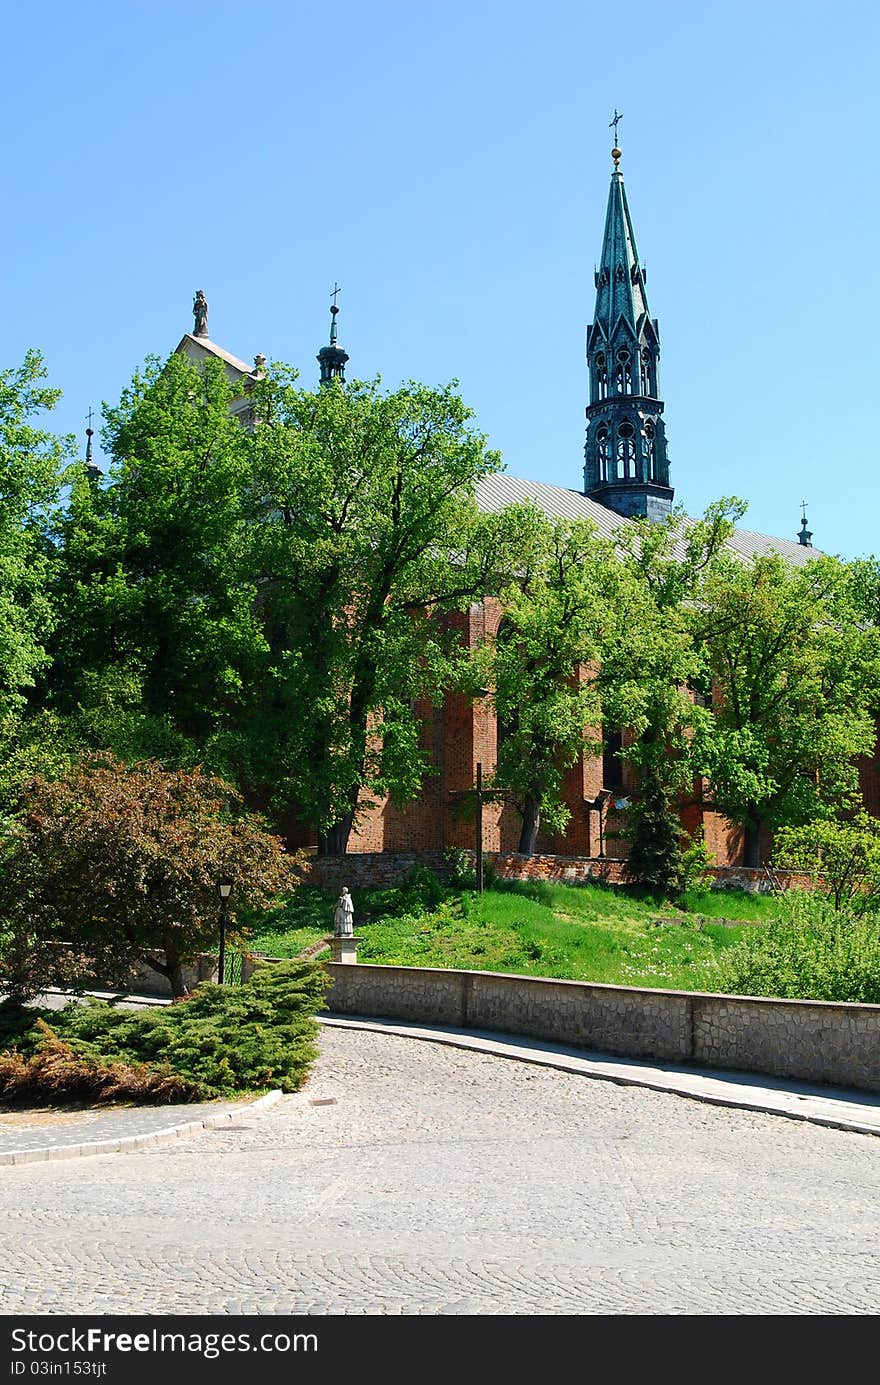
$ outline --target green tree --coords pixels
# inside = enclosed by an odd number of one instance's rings
[[[681,843],[682,831],[678,817],[670,801],[669,794],[653,766],[649,766],[643,777],[632,837],[632,844],[627,864],[628,875],[642,886],[668,898],[680,894],[685,882],[685,862]]]
[[[104,442],[113,462],[107,484],[95,487],[82,470],[74,477],[69,504],[58,526],[60,558],[53,596],[66,615],[53,640],[54,663],[47,693],[50,705],[73,723],[83,744],[110,748],[130,759],[156,754],[166,763],[192,766],[200,761],[233,775],[242,753],[237,730],[244,686],[256,680],[264,644],[255,583],[243,563],[246,549],[243,505],[250,479],[246,432],[229,411],[233,390],[219,362],[197,368],[180,354],[163,364],[151,360],[113,408],[107,409]]]
[[[745,563],[732,557],[714,566],[701,587],[699,603],[691,610],[692,628],[714,690],[713,717],[703,722],[695,751],[701,768],[711,781],[713,802],[726,816],[746,828],[746,864],[759,865],[761,828],[810,822],[856,800],[858,781],[855,758],[873,752],[878,662],[878,630],[860,617],[853,604],[851,577],[843,563],[823,556],[795,569],[774,553]]]
[[[21,737],[25,701],[37,675],[48,662],[46,642],[56,620],[47,588],[54,555],[49,535],[51,513],[61,489],[66,461],[72,454],[72,444],[35,425],[34,416],[53,408],[61,393],[45,386],[47,372],[40,353],[29,351],[20,367],[0,372],[0,610],[0,748],[5,769],[0,774],[0,786],[8,783]]]
[[[476,674],[492,686],[499,731],[496,782],[511,791],[522,820],[519,852],[535,853],[540,828],[563,831],[571,815],[562,795],[564,774],[582,752],[597,753],[598,743],[588,728],[596,726],[600,717],[594,670],[608,616],[606,608],[608,563],[614,558],[588,521],[549,520],[536,511],[532,516],[517,556],[515,575],[499,591],[504,614],[497,639],[477,652]]]
[[[427,770],[418,706],[440,702],[463,656],[459,613],[486,591],[505,547],[522,526],[511,515],[480,516],[474,496],[476,482],[501,464],[470,425],[471,414],[451,386],[435,390],[412,382],[383,394],[376,383],[335,383],[316,392],[301,389],[277,370],[255,391],[254,404],[261,421],[250,440],[254,458],[251,527],[253,565],[269,652],[248,720],[248,743],[264,749],[262,773],[276,810],[300,809],[318,831],[322,851],[344,852],[357,816],[382,793],[402,802],[418,793]]]
[[[35,779],[28,787],[21,811],[4,838],[0,882],[0,988],[19,994],[34,993],[48,985],[99,980],[124,982],[135,959],[147,961],[168,978],[175,998],[185,994],[183,966],[217,945],[219,909],[216,883],[225,875],[232,883],[231,905],[233,921],[237,910],[268,904],[292,884],[292,860],[258,818],[243,812],[239,795],[229,785],[201,771],[166,771],[153,761],[127,767],[109,755],[96,754],[59,780]]]
[[[604,727],[618,728],[625,734],[621,757],[632,766],[634,781],[626,834],[632,841],[630,871],[643,884],[666,894],[677,894],[682,882],[681,827],[675,805],[694,790],[695,767],[693,755],[696,736],[711,714],[695,694],[706,682],[704,655],[694,638],[691,617],[707,577],[724,552],[726,542],[745,506],[733,497],[711,505],[702,520],[692,521],[677,511],[661,522],[638,521],[618,528],[615,537],[618,562],[607,569],[614,593],[609,605],[613,617],[603,635],[598,684]]]

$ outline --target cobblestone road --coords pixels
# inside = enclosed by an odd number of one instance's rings
[[[0,1169],[0,1304],[3,1312],[538,1314],[876,1313],[880,1302],[880,1140],[633,1088],[384,1034],[325,1028],[320,1063],[306,1089],[263,1113],[157,1150]]]

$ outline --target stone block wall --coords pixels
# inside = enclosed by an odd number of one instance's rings
[[[763,999],[658,990],[454,970],[327,963],[334,982],[327,1001],[331,1013],[390,1018],[511,1033],[625,1056],[743,1071],[880,1092],[880,1006]]]
[[[98,988],[136,995],[154,996],[160,998],[170,998],[172,993],[170,984],[167,977],[146,962],[138,961],[133,964],[127,977],[121,985],[105,985]],[[202,981],[217,981],[218,954],[201,954],[195,964],[184,967],[183,972],[186,986],[191,990]],[[159,952],[160,960],[165,955]]]

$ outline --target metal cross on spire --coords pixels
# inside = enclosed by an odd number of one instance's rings
[[[338,284],[335,281],[332,293],[331,318],[330,345],[335,347],[337,340],[337,328],[336,321],[339,310],[336,300],[339,291],[340,291]]]
[[[806,511],[806,501],[802,500],[801,504],[802,512],[802,519],[804,524],[806,524],[806,518],[807,520]]]
[[[621,113],[618,113],[615,106],[613,119],[609,123],[609,128],[614,127],[614,147],[612,150],[612,156],[616,173],[618,170],[621,153],[618,143],[618,124],[623,117]]]

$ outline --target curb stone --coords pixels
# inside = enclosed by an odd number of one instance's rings
[[[127,1152],[164,1144],[196,1134],[202,1130],[216,1128],[246,1113],[257,1113],[275,1104],[283,1094],[281,1089],[274,1089],[250,1103],[223,1111],[199,1120],[187,1122],[145,1134],[94,1141],[64,1146],[46,1146],[28,1150],[0,1152],[0,1166],[5,1166],[102,1154]]]

